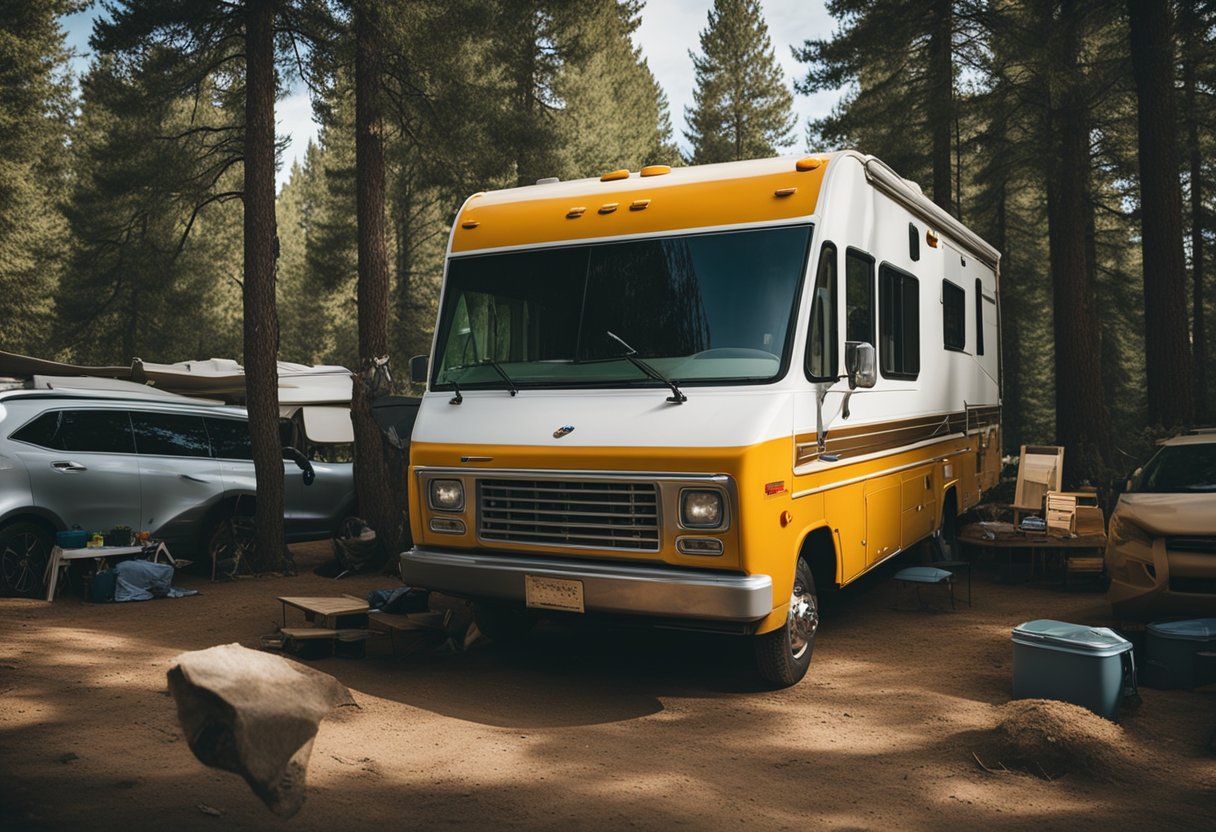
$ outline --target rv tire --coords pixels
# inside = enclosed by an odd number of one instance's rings
[[[765,682],[775,687],[789,687],[799,682],[806,674],[811,661],[819,619],[818,601],[812,571],[804,558],[798,557],[788,615],[785,624],[776,630],[754,637],[754,652],[758,673]]]

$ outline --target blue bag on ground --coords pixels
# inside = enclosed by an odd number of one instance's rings
[[[171,586],[174,570],[173,565],[156,563],[143,560],[130,560],[117,563],[113,569],[117,576],[114,600],[118,602],[148,600],[155,598],[169,597],[173,598],[197,594],[196,590],[182,590]]]
[[[393,614],[402,614],[424,612],[429,611],[429,590],[413,587],[400,587],[393,589],[372,590],[368,594],[368,605],[370,609]]]

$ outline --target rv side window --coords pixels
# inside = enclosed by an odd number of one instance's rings
[[[806,362],[808,377],[812,380],[836,380],[838,372],[837,309],[836,305],[837,285],[837,254],[835,246],[827,241],[822,248],[813,295]]]
[[[873,277],[874,260],[869,255],[855,249],[849,249],[846,253],[846,340],[874,344],[874,300]]]
[[[978,278],[975,281],[975,320],[976,342],[976,355],[984,356],[984,334],[983,305],[984,301],[982,280]]]
[[[879,270],[879,317],[880,335],[878,347],[880,368],[885,377],[915,379],[919,372],[919,288],[917,278],[884,263]]]
[[[945,349],[961,351],[965,349],[965,290],[946,279],[942,285],[943,331],[943,341]]]

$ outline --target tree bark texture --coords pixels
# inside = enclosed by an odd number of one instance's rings
[[[1176,135],[1177,124],[1174,94],[1174,49],[1168,0],[1128,0],[1132,65],[1137,89],[1145,320],[1145,350],[1149,423],[1170,426],[1191,423],[1194,413],[1194,387],[1188,326],[1185,261],[1183,244],[1179,154]]]
[[[245,43],[246,49],[246,90],[244,146],[244,276],[243,295],[246,398],[257,486],[255,523],[258,567],[292,569],[291,556],[284,543],[284,469],[280,434],[277,387],[277,359],[279,332],[275,292],[277,244],[275,211],[274,120],[276,90],[274,40],[275,0],[249,0],[246,7]]]
[[[1200,47],[1198,43],[1199,23],[1189,18],[1193,12],[1193,4],[1184,4],[1188,17],[1181,28],[1185,34],[1183,68],[1183,80],[1190,191],[1189,197],[1192,283],[1192,346],[1195,394],[1196,423],[1206,424],[1208,417],[1206,350],[1206,327],[1204,303],[1205,287],[1203,176],[1203,162],[1199,134],[1200,128],[1196,93],[1197,81],[1196,64]]]
[[[355,441],[355,474],[359,510],[390,556],[399,552],[404,539],[405,495],[394,495],[389,470],[391,448],[371,415],[372,399],[388,393],[388,359],[389,273],[386,238],[383,96],[384,38],[375,2],[355,3],[356,65],[356,176],[358,240],[358,321],[359,367],[353,385],[352,413]],[[400,454],[391,454],[401,466]]]
[[[932,8],[933,24],[929,42],[928,92],[929,98],[927,109],[932,139],[932,157],[933,201],[947,213],[956,214],[951,188],[953,171],[951,162],[953,115],[952,15],[951,0],[934,0]]]
[[[1055,342],[1055,385],[1057,440],[1065,449],[1065,482],[1069,487],[1103,478],[1110,453],[1109,418],[1102,385],[1098,322],[1091,288],[1087,233],[1089,207],[1090,151],[1086,107],[1080,84],[1078,61],[1080,45],[1078,13],[1073,2],[1064,0],[1057,26],[1049,27],[1055,29],[1050,71],[1060,74],[1048,84],[1049,115],[1048,124],[1053,150],[1049,157],[1046,183],[1053,292],[1053,326]]]

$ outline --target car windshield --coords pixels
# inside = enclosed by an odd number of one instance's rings
[[[630,351],[661,376],[680,383],[760,383],[776,379],[787,365],[798,293],[804,275],[811,226],[798,226],[681,236],[461,257],[450,260],[439,328],[433,386],[440,387],[580,387],[664,384],[626,357]]]
[[[1164,447],[1146,464],[1133,481],[1132,491],[1154,493],[1207,493],[1216,492],[1216,442],[1200,444],[1172,445]]]

